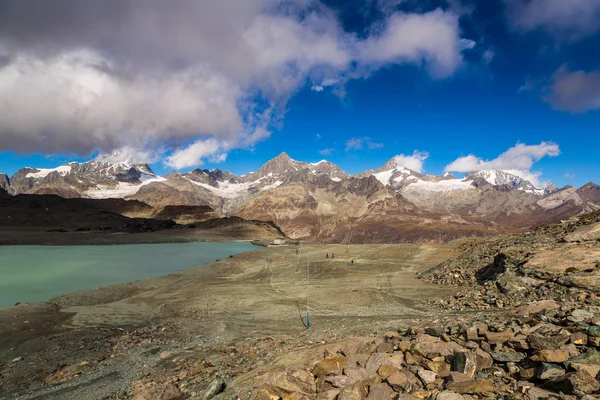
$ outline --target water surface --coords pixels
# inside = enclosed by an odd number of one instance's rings
[[[84,246],[0,246],[0,308],[12,306],[17,302],[26,302],[45,301],[53,297],[76,291],[159,276],[205,264],[229,256],[257,249],[257,247],[249,243],[201,243],[142,244],[130,245]]]

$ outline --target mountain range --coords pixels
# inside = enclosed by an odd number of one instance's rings
[[[442,176],[419,173],[398,164],[395,157],[379,168],[352,175],[348,174],[336,165],[325,160],[315,163],[309,163],[293,160],[284,152],[257,170],[242,176],[219,170],[198,169],[183,173],[175,172],[163,177],[156,175],[148,165],[112,161],[114,154],[83,163],[71,162],[53,169],[23,168],[10,178],[0,173],[0,187],[10,194],[55,194],[67,198],[121,198],[147,203],[155,215],[167,207],[178,206],[210,206],[217,216],[235,216],[255,220],[274,221],[292,238],[325,242],[403,242],[444,241],[467,235],[483,235],[522,230],[600,209],[600,186],[591,182],[580,188],[567,186],[559,189],[552,184],[545,189],[535,187],[532,183],[508,171],[485,170],[470,172],[462,180],[449,174]]]

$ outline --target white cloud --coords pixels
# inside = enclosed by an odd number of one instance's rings
[[[541,172],[531,172],[534,163],[547,156],[558,156],[560,152],[559,146],[552,142],[542,142],[538,145],[527,145],[520,143],[509,149],[492,160],[486,161],[472,154],[464,157],[460,157],[445,167],[445,172],[468,172],[484,170],[500,170],[508,172],[528,180],[537,187],[545,185],[539,179]]]
[[[600,71],[584,72],[586,71],[570,71],[565,67],[561,67],[553,76],[553,80],[548,94],[545,98],[556,110],[567,111],[575,113],[600,109]]]
[[[211,138],[204,140],[199,140],[186,147],[176,151],[166,159],[166,165],[170,166],[176,169],[180,169],[185,168],[203,165],[206,159],[216,163],[225,161],[227,155],[225,150],[227,146],[213,138]]]
[[[576,174],[572,173],[574,174],[569,173],[565,173],[564,176],[566,178],[570,180],[573,180],[576,176]]]
[[[316,135],[315,135],[317,140],[321,139],[323,137],[321,135],[317,133]]]
[[[333,154],[334,150],[333,148],[328,148],[320,150],[319,149],[319,154],[324,155],[329,155]]]
[[[346,141],[346,145],[345,150],[347,151],[356,150],[360,150],[366,147],[370,150],[382,148],[385,146],[381,143],[371,141],[370,137],[365,136],[365,137],[356,138],[352,138]]]
[[[40,2],[35,9],[19,0],[5,0],[0,18],[0,149],[51,154],[69,152],[86,155],[98,150],[106,152],[125,146],[154,149],[168,147],[181,157],[180,151],[194,152],[193,148],[180,149],[181,143],[195,142],[208,149],[208,139],[227,144],[224,148],[247,147],[267,138],[279,123],[287,100],[308,83],[317,91],[332,86],[332,92],[341,97],[345,96],[344,84],[351,79],[364,78],[378,68],[406,63],[425,67],[435,79],[450,76],[459,68],[462,61],[461,50],[471,43],[460,40],[457,14],[439,9],[425,14],[393,12],[363,38],[344,30],[336,14],[318,1],[294,0],[283,3],[279,0],[207,0],[195,2],[109,2],[98,8],[94,3],[60,0],[50,3]],[[192,157],[178,166],[207,158]],[[381,147],[378,143],[363,143],[370,148]],[[214,149],[222,159],[221,149]]]
[[[526,32],[538,29],[543,29],[560,38],[573,39],[588,36],[600,30],[599,20],[600,16],[600,1],[596,0],[506,0],[509,20],[516,28]]]
[[[156,152],[151,150],[136,149],[131,147],[126,146],[108,153],[101,153],[94,159],[101,162],[104,161],[113,164],[119,163],[134,164],[148,164],[156,162],[158,159],[160,151]]]
[[[407,168],[416,172],[422,173],[424,161],[429,157],[429,153],[425,152],[420,152],[415,150],[412,155],[407,155],[401,154],[394,157],[394,160],[397,166]]]
[[[359,60],[371,64],[384,63],[412,63],[421,64],[425,62],[432,76],[439,78],[446,77],[454,73],[462,62],[461,51],[466,42],[461,42],[458,25],[458,15],[438,9],[424,14],[417,14],[395,13],[388,19],[383,31],[368,38],[359,44]]]

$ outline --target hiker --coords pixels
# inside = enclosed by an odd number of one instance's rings
[[[328,251],[326,254],[326,258],[329,258],[329,254]]]
[[[349,265],[351,264],[351,260],[349,258],[347,261],[348,266]]]
[[[334,254],[333,252],[331,258],[333,259],[334,258]]]
[[[351,264],[353,264],[353,258],[351,261]]]
[[[298,254],[299,250],[297,248],[296,250],[296,254]]]

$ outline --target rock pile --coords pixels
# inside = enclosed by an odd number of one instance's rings
[[[480,310],[509,309],[540,300],[553,299],[573,303],[584,303],[590,306],[600,306],[598,295],[600,289],[600,211],[558,224],[539,228],[535,231],[517,235],[507,235],[481,240],[468,240],[459,245],[462,254],[421,275],[424,279],[437,284],[463,286],[465,290],[459,289],[455,295],[440,302],[442,307],[454,310]]]
[[[505,322],[481,321],[457,325],[448,324],[426,328],[415,327],[404,330],[386,332],[381,336],[367,341],[355,340],[340,347],[326,350],[322,358],[308,368],[284,369],[267,372],[254,379],[254,387],[259,389],[255,399],[266,400],[287,399],[403,399],[462,400],[492,398],[517,399],[591,399],[600,394],[600,314],[582,309],[564,311],[559,303],[535,303],[518,310],[518,316]]]

